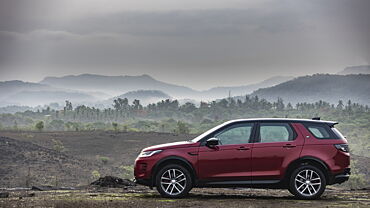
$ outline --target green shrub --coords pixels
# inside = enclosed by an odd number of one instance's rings
[[[35,127],[38,131],[42,131],[44,127],[44,122],[42,121],[40,121],[36,123]]]
[[[105,166],[109,161],[109,157],[101,156],[100,155],[99,159]]]
[[[92,171],[92,177],[95,181],[96,180],[100,178],[100,174],[97,170],[93,170],[95,171]]]
[[[66,149],[65,148],[62,142],[59,140],[52,139],[53,143],[53,149],[58,152],[62,152]]]

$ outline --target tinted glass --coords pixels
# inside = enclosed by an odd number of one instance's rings
[[[249,123],[247,124],[240,124],[234,125],[218,133],[214,136],[220,140],[220,145],[237,144],[249,143],[252,131],[253,126],[254,125]]]
[[[307,124],[309,125],[306,125],[308,130],[317,138],[320,139],[336,139],[336,137],[331,134],[330,131],[331,131],[329,127],[330,126],[324,125],[313,125]]]
[[[294,136],[293,131],[291,128],[289,124],[283,123],[261,123],[260,126],[260,141],[261,143],[278,142],[282,142],[289,141],[293,140]]]

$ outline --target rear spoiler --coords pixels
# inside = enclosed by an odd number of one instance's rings
[[[338,122],[330,121],[325,121],[326,124],[331,128],[333,128],[337,123],[338,125]]]
[[[327,124],[329,127],[333,128],[334,126],[334,125],[338,124],[338,122],[332,121],[322,121],[322,122]],[[312,120],[321,120],[321,118],[319,117],[313,117]]]

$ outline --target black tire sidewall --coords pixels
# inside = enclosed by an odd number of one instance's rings
[[[192,180],[189,170],[184,167],[180,165],[175,164],[171,164],[165,166],[158,171],[155,177],[156,182],[156,186],[157,190],[161,195],[162,197],[171,198],[181,198],[187,195],[188,193],[192,188]],[[183,172],[186,178],[186,184],[185,188],[183,192],[177,195],[170,195],[165,192],[162,188],[160,183],[161,181],[161,177],[164,172],[168,170],[169,169],[177,169]]]
[[[300,199],[316,199],[320,197],[323,193],[325,191],[326,185],[326,178],[323,172],[323,171],[316,167],[311,165],[303,165],[292,172],[292,173],[289,180],[289,192],[293,194],[296,197]],[[303,170],[308,170],[312,170],[319,174],[319,175],[321,179],[321,186],[319,190],[315,195],[309,196],[305,196],[301,194],[296,190],[295,185],[295,178],[297,174]]]

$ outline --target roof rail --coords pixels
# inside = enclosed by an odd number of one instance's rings
[[[321,120],[321,118],[319,117],[313,117],[312,120]]]

